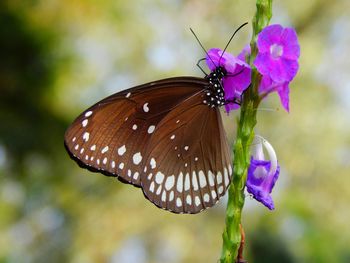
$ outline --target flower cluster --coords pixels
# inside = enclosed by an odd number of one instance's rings
[[[289,113],[289,84],[296,75],[299,67],[298,61],[300,54],[300,48],[295,30],[291,28],[284,28],[278,24],[265,27],[258,35],[256,45],[258,52],[256,57],[252,64],[262,77],[258,87],[259,97],[263,99],[273,92],[277,92],[280,98],[281,103],[285,110]],[[217,48],[209,49],[206,61],[209,68],[212,72],[218,66],[225,68],[227,74],[223,79],[223,86],[227,103],[225,106],[227,113],[240,107],[238,102],[251,83],[252,67],[245,61],[251,54],[250,45],[247,45],[240,54],[236,57]],[[258,135],[255,140],[259,140],[254,144],[255,148],[251,157],[246,184],[247,190],[256,200],[262,203],[271,210],[274,209],[274,204],[270,194],[279,175],[280,168],[278,164],[276,155],[270,143]],[[269,158],[265,160],[263,147],[268,154]]]

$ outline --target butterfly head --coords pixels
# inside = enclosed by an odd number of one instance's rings
[[[225,102],[225,94],[223,86],[223,82],[222,80],[227,74],[225,67],[217,66],[206,78],[209,82],[208,88],[205,90],[206,94],[206,98],[204,99],[203,103],[213,108],[216,107],[223,106]]]

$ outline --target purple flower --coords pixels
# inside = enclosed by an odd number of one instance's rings
[[[276,155],[271,145],[264,139],[260,137],[261,142],[256,145],[256,149],[253,156],[251,158],[250,165],[248,171],[247,181],[246,185],[247,187],[247,191],[252,194],[255,199],[263,204],[271,210],[275,209],[274,208],[274,203],[271,196],[272,189],[279,176],[280,168],[277,162]],[[269,161],[264,159],[263,144],[270,157]]]
[[[206,58],[206,62],[210,70],[213,71],[219,66],[223,67],[227,71],[227,75],[223,79],[223,86],[225,93],[225,100],[231,100],[240,99],[243,92],[250,85],[251,79],[251,69],[249,65],[242,59],[236,58],[231,54],[227,52],[224,53],[221,59],[220,58],[222,54],[222,50],[218,48],[213,48],[208,51],[208,55]],[[226,112],[230,112],[231,110],[238,109],[240,105],[232,102],[225,105]]]
[[[300,55],[300,48],[295,30],[291,28],[284,28],[278,24],[265,27],[258,35],[257,44],[258,54],[254,62],[254,64],[258,71],[264,76],[269,76],[273,81],[278,83],[289,82],[293,79],[297,72],[299,67],[298,63],[298,59]]]
[[[284,108],[289,112],[289,83],[295,76],[299,68],[298,61],[300,54],[300,48],[295,30],[291,28],[284,28],[280,25],[270,25],[262,30],[258,35],[257,46],[259,52],[254,62],[254,64],[262,76],[262,79],[259,88],[259,93],[264,97],[272,92],[277,91]]]

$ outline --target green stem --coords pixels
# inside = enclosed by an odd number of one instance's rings
[[[242,209],[244,205],[244,191],[250,159],[250,146],[254,136],[254,128],[256,124],[256,115],[260,100],[258,92],[258,88],[261,77],[260,75],[252,64],[257,54],[256,40],[259,32],[268,25],[272,15],[272,0],[257,0],[256,3],[257,10],[253,22],[253,34],[251,42],[251,54],[249,61],[252,68],[252,81],[250,86],[244,94],[241,109],[237,130],[237,137],[233,151],[234,155],[233,170],[233,176],[230,187],[228,191],[228,201],[226,213],[226,225],[223,234],[223,244],[220,263],[232,263],[236,261],[238,251],[241,239],[240,226]]]

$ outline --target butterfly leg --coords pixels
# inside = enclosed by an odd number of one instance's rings
[[[225,100],[225,104],[224,102],[225,105],[231,103],[237,104],[237,105],[241,106],[241,105],[243,98],[243,94],[241,94],[239,99],[237,98],[236,98]]]
[[[198,68],[203,72],[205,76],[209,76],[208,75],[203,69],[200,65],[201,62],[207,58],[203,58],[199,60],[196,65],[197,65]]]

